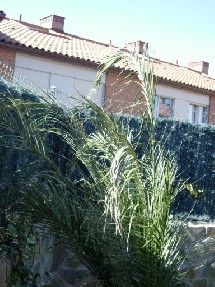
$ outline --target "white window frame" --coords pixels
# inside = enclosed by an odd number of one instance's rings
[[[155,95],[154,100],[154,108],[153,113],[154,117],[158,118],[156,117],[158,117],[159,107],[159,96],[157,95]]]
[[[204,106],[193,103],[192,102],[189,106],[189,112],[188,119],[189,117],[189,122],[195,124],[208,124],[208,106]],[[206,112],[204,112],[204,109],[206,109]]]

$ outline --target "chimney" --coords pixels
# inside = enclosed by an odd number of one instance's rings
[[[144,50],[148,49],[148,43],[146,43],[142,41],[138,40],[140,41],[130,42],[132,43],[126,43],[125,48],[131,51],[135,50],[137,53],[142,54],[143,54]]]
[[[208,62],[200,61],[198,62],[192,62],[188,63],[188,67],[199,72],[203,74],[208,75],[209,68],[209,64]]]
[[[53,30],[57,32],[63,33],[64,31],[64,19],[66,18],[59,16],[55,15],[51,15],[40,19],[40,25],[45,28],[47,28]]]
[[[0,10],[0,22],[2,20],[6,17],[6,13],[2,10]]]

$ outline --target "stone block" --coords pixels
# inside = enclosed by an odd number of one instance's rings
[[[208,237],[203,241],[205,246],[208,250],[210,254],[214,253],[215,256],[215,238],[214,238],[210,236],[211,237]]]
[[[204,240],[206,237],[206,228],[204,226],[198,227],[198,225],[193,225],[195,226],[188,226],[188,228],[186,228],[186,231],[188,242],[191,244],[195,242]]]
[[[192,281],[193,280],[189,279],[184,278],[185,286],[188,287],[192,287]]]
[[[197,277],[196,274],[196,270],[193,269],[189,267],[190,268],[186,271],[186,275],[185,278],[188,279],[193,279]],[[185,272],[185,269],[184,270]]]
[[[207,227],[207,236],[209,236],[215,239],[215,227]]]
[[[214,281],[215,281],[215,260],[211,260],[213,261],[208,262],[204,268],[203,270],[203,274],[204,278],[210,279]]]
[[[201,241],[200,240],[195,243],[192,247],[192,251],[189,254],[188,260],[189,259],[191,264],[196,266],[205,265],[211,258],[215,256],[215,252],[214,247],[215,249],[215,243],[213,238],[209,237],[208,237]]]
[[[34,226],[36,233],[37,231],[38,237],[35,255],[34,254],[32,265],[33,263],[33,269],[35,273],[39,273],[40,275],[40,281],[43,282],[49,282],[49,276],[47,276],[47,273],[51,273],[50,272],[52,268],[53,256],[53,248],[52,250],[53,242],[53,236],[49,235],[48,232],[48,228],[44,225],[37,225],[35,226]]]
[[[208,286],[206,287],[215,287],[215,280],[208,280]]]
[[[74,285],[76,281],[77,277],[76,270],[64,269],[60,269],[58,272],[59,276],[68,283]]]
[[[77,261],[76,263],[76,256],[72,251],[68,251],[65,245],[61,244],[57,244],[53,249],[53,260],[52,267],[53,271],[57,271],[61,266],[62,265],[69,265],[69,262],[74,262],[75,267],[76,269],[76,265],[80,263]]]
[[[11,274],[11,262],[9,260],[5,259],[4,259],[0,261],[0,286],[3,287],[8,287],[9,285]]]
[[[99,282],[92,276],[87,276],[87,277],[82,279],[82,280],[79,279],[78,281],[77,279],[74,286],[77,287],[102,287],[101,283],[100,285]]]
[[[65,281],[57,274],[56,273],[54,277],[50,282],[50,286],[55,287],[75,287],[75,286]]]
[[[196,280],[192,280],[192,287],[208,287],[207,282],[207,280],[205,279],[194,279]]]
[[[0,286],[5,287],[7,287],[7,283],[6,270],[6,263],[4,262],[0,262]]]
[[[63,264],[64,267],[66,267],[70,268],[74,270],[79,268],[80,264],[80,263],[76,257],[75,257],[71,259],[65,259],[62,264]]]

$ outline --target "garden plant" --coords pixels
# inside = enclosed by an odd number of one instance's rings
[[[137,135],[110,113],[92,102],[89,97],[83,97],[73,110],[56,102],[52,94],[47,94],[43,97],[34,95],[26,96],[26,91],[17,90],[13,95],[12,90],[7,88],[1,92],[0,111],[1,144],[19,153],[16,169],[16,189],[9,192],[17,195],[14,204],[15,213],[31,219],[33,223],[45,224],[49,229],[49,233],[76,253],[80,259],[103,286],[129,287],[133,286],[144,287],[164,287],[183,286],[184,273],[181,267],[187,258],[179,230],[179,222],[175,220],[171,213],[172,206],[181,184],[177,177],[177,165],[172,154],[160,143],[156,141],[155,129],[154,104],[155,91],[153,70],[147,50],[141,55],[128,51],[119,52],[105,61],[99,73],[92,92],[97,89],[103,76],[111,67],[119,65],[128,76],[128,81],[135,80],[140,88],[140,98],[145,100],[146,107],[141,116],[141,127]],[[147,145],[141,147],[143,152],[138,155],[137,150],[141,144],[138,138],[147,124]],[[131,73],[130,65],[135,72]]]

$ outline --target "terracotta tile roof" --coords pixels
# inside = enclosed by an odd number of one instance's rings
[[[202,89],[211,91],[215,91],[215,79],[209,77],[205,75],[203,75],[199,72],[186,67],[180,66],[177,65],[172,63],[166,62],[159,60],[153,60],[154,73],[158,78],[171,81],[178,83],[184,84],[191,87],[194,87]]]
[[[98,64],[102,63],[105,56],[113,54],[116,52],[117,48],[106,44],[86,39],[73,35],[65,33],[59,33],[43,27],[20,21],[19,21],[6,18],[0,21],[0,43],[11,44],[9,45],[35,49],[39,51],[48,52],[75,59],[82,60]],[[154,72],[158,79],[164,80],[170,83],[176,83],[185,85],[191,87],[208,91],[215,91],[215,79],[213,79],[189,68],[158,60],[153,59]]]
[[[18,46],[22,46],[32,48],[59,54],[66,56],[77,58],[96,63],[100,63],[105,56],[114,52],[117,48],[111,47],[107,44],[105,44],[86,39],[76,36],[64,33],[59,33],[40,26],[34,25],[24,22],[22,22],[5,18],[0,23],[0,41],[5,43]]]

